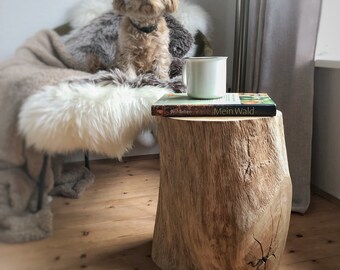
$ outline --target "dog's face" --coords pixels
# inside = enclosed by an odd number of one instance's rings
[[[113,5],[114,11],[121,15],[127,15],[133,17],[141,17],[139,16],[148,17],[157,17],[165,13],[170,13],[174,12],[177,8],[179,0],[113,0]]]

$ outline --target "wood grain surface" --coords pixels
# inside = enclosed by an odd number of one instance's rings
[[[176,269],[180,270],[193,269],[208,270],[228,269],[232,270],[255,269],[277,269],[285,244],[288,231],[291,207],[291,182],[289,174],[281,113],[275,117],[240,119],[236,122],[231,116],[223,121],[207,121],[208,117],[203,121],[158,117],[158,139],[160,146],[160,191],[154,237],[152,256],[157,265],[164,270]]]

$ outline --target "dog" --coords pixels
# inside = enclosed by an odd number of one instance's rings
[[[169,80],[169,73],[172,57],[169,51],[169,30],[165,19],[163,15],[166,13],[173,13],[177,8],[180,0],[113,0],[113,11],[122,16],[119,30],[116,60],[115,66],[124,72],[130,78],[136,78],[139,74],[152,73],[162,80]]]

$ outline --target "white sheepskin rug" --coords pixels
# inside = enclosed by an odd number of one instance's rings
[[[134,140],[144,130],[151,129],[155,118],[151,116],[151,105],[163,95],[172,90],[151,86],[146,86],[139,88],[131,88],[127,86],[102,86],[89,83],[83,84],[65,82],[54,86],[47,86],[27,99],[21,108],[18,125],[20,133],[25,137],[27,146],[33,146],[35,149],[50,153],[66,153],[81,150],[86,150],[111,157],[121,158],[126,151],[132,148]]]

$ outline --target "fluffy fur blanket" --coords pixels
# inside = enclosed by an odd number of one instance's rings
[[[152,128],[153,121],[150,115],[150,105],[173,87],[180,85],[180,81],[164,82],[159,81],[151,75],[145,75],[130,83],[119,71],[103,72],[94,75],[76,70],[77,66],[67,51],[59,36],[54,31],[42,31],[30,39],[18,51],[14,58],[0,65],[0,104],[2,111],[0,118],[0,241],[19,242],[34,240],[48,236],[52,230],[52,216],[48,202],[48,193],[77,198],[85,188],[93,182],[94,176],[83,167],[71,172],[65,172],[62,167],[62,160],[59,155],[78,150],[88,150],[98,153],[120,158],[133,144],[134,139],[142,130]],[[37,183],[42,164],[44,152],[52,157],[48,164],[47,171],[46,188],[44,196],[44,208],[36,214],[37,204]]]
[[[209,15],[203,8],[196,4],[191,0],[181,0],[178,8],[172,15],[191,35],[193,38],[200,31],[206,38],[211,38],[212,32],[212,24],[211,19]],[[83,0],[76,7],[71,14],[70,19],[70,23],[72,28],[76,31],[86,26],[95,19],[112,10],[112,0]],[[194,44],[189,51],[185,53],[185,57],[195,56],[198,48],[198,44]]]
[[[73,57],[77,62],[82,70],[90,72],[98,70],[107,70],[113,68],[116,54],[116,48],[118,37],[118,31],[121,20],[121,16],[116,14],[112,11],[110,11],[93,20],[87,25],[78,29],[74,29],[70,34],[63,38],[66,46]],[[169,50],[174,60],[183,58],[193,45],[194,40],[193,37],[173,16],[167,14],[164,15],[170,34]]]
[[[153,129],[153,120],[150,114],[150,105],[168,91],[182,91],[183,87],[179,79],[175,77],[172,81],[163,82],[149,74],[141,76],[130,82],[118,70],[108,71],[92,74],[80,70],[84,67],[73,58],[59,36],[54,31],[41,31],[19,48],[14,58],[0,64],[0,105],[2,110],[0,116],[0,241],[13,242],[22,242],[44,238],[52,233],[52,215],[48,199],[48,195],[59,195],[76,198],[94,181],[94,177],[84,166],[67,172],[63,167],[63,154],[79,150],[87,150],[112,157],[120,158],[133,144],[134,139],[144,130]],[[43,209],[37,212],[37,184],[45,153],[49,154],[46,182],[43,200]]]
[[[30,96],[22,106],[19,116],[19,130],[25,137],[26,145],[35,149],[53,154],[72,152],[79,150],[86,150],[111,157],[121,158],[126,151],[132,148],[133,143],[139,133],[146,129],[152,129],[153,119],[150,113],[151,105],[166,93],[172,91],[170,87],[182,84],[179,80],[163,82],[148,74],[139,77],[133,81],[128,81],[127,77],[118,70],[103,72],[87,78],[63,82],[57,85],[47,86],[41,91]]]

